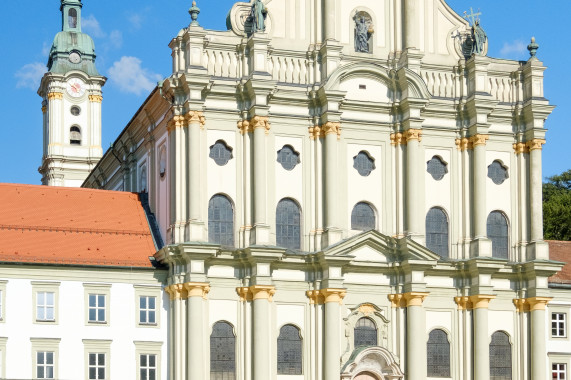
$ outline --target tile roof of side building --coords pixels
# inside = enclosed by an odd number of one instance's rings
[[[566,264],[561,271],[554,275],[549,278],[549,283],[567,284],[571,285],[571,241],[548,241],[550,254],[550,259],[556,261],[565,262]]]
[[[152,268],[149,258],[157,251],[146,215],[138,195],[134,193],[78,188],[69,188],[0,183],[0,262],[77,265],[85,265]]]

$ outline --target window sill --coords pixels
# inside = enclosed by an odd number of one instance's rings
[[[56,322],[55,318],[54,320],[49,320],[43,319],[45,320],[36,319],[36,323],[54,323]]]
[[[155,327],[159,325],[156,323],[141,323],[140,321],[139,326],[148,327]]]
[[[108,322],[106,321],[88,321],[87,323],[90,325],[108,325]]]

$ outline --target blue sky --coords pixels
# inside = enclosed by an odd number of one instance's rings
[[[191,0],[158,1],[154,0],[83,0],[83,30],[92,36],[96,46],[98,70],[109,79],[104,89],[103,116],[103,145],[104,151],[125,126],[144,100],[158,79],[169,75],[171,68],[170,50],[168,44],[181,28],[189,25],[190,17],[187,13]],[[40,176],[36,169],[41,165],[42,147],[42,126],[41,98],[36,94],[47,60],[47,55],[55,34],[61,29],[60,0],[8,1],[3,7],[3,32],[0,36],[0,45],[3,51],[2,67],[5,79],[0,84],[1,137],[0,142],[0,182],[40,184]],[[557,107],[547,121],[548,134],[543,157],[543,175],[550,176],[571,169],[571,128],[568,121],[571,111],[570,80],[568,63],[571,59],[571,49],[568,43],[570,32],[562,27],[568,25],[571,12],[571,0],[534,1],[530,0],[449,0],[448,4],[460,14],[471,7],[482,12],[481,22],[489,38],[489,56],[525,60],[529,57],[526,47],[532,35],[540,45],[538,56],[548,67],[544,85],[546,97]],[[198,20],[205,28],[224,30],[226,14],[234,2],[229,0],[197,0],[202,11]]]

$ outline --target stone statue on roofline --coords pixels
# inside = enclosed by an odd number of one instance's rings
[[[487,40],[487,36],[485,32],[481,26],[479,18],[477,17],[481,15],[481,12],[475,13],[471,7],[470,10],[471,12],[468,16],[467,12],[464,12],[464,18],[471,20],[471,55],[475,54],[478,55],[484,55],[485,47]]]
[[[354,17],[355,21],[355,52],[371,53],[369,41],[374,31],[370,17],[364,12],[360,12]]]
[[[267,15],[267,9],[262,1],[263,0],[255,0],[252,5],[250,16],[252,23],[252,28],[251,32],[253,33],[260,32],[264,32],[266,28],[265,23],[265,19]]]

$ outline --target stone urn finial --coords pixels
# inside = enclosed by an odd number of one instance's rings
[[[190,25],[193,26],[200,26],[198,21],[197,21],[200,10],[196,5],[196,1],[194,1],[192,2],[192,6],[189,10],[189,12],[191,16],[191,20],[192,20]]]
[[[529,50],[531,58],[529,59],[537,59],[536,55],[538,48],[539,50],[539,46],[536,42],[535,37],[533,37],[531,38],[531,42],[527,47],[528,51]]]

